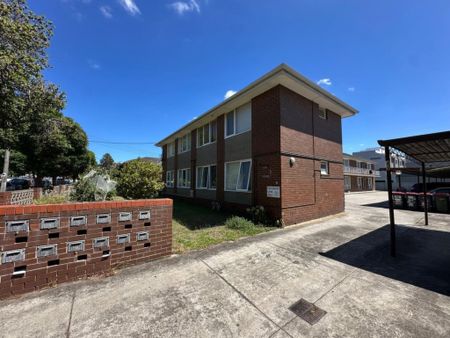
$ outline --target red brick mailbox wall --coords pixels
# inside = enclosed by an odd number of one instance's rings
[[[93,275],[107,273],[113,268],[158,258],[171,254],[172,246],[172,200],[167,199],[108,202],[76,203],[52,205],[0,206],[0,298],[25,293],[64,282],[71,281]]]

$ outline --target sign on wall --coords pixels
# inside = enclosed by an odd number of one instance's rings
[[[280,187],[278,186],[267,186],[267,197],[276,198],[280,198]]]

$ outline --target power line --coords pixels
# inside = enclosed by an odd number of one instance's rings
[[[114,144],[131,145],[153,145],[157,143],[155,142],[128,142],[110,141],[103,141],[93,140],[89,140],[90,143],[110,144]]]

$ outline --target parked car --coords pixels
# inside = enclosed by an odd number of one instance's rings
[[[440,187],[442,188],[437,188],[430,191],[428,192],[430,193],[434,195],[434,194],[439,193],[443,193],[450,194],[450,187]]]
[[[31,187],[31,183],[29,180],[21,178],[14,178],[7,182],[7,189],[8,191],[21,190],[28,189]]]
[[[429,192],[432,190],[439,188],[450,188],[450,182],[429,182],[431,183],[427,183],[426,187],[428,192]],[[411,189],[411,192],[423,192],[423,183],[416,183],[418,184],[414,184]]]

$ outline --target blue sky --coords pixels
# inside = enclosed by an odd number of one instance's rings
[[[139,142],[155,142],[223,100],[225,93],[230,90],[237,91],[279,64],[285,62],[313,81],[321,81],[323,87],[361,111],[360,115],[343,120],[344,151],[351,152],[377,145],[375,140],[450,129],[450,1],[392,0],[365,1],[355,0],[132,0],[28,0],[32,9],[50,19],[55,24],[55,32],[49,52],[51,67],[46,73],[47,80],[59,84],[67,94],[68,102],[65,113],[81,124],[89,136],[91,148],[99,159],[103,153],[110,152],[116,161],[145,156],[159,156],[160,148],[145,144],[101,144],[94,141]]]

